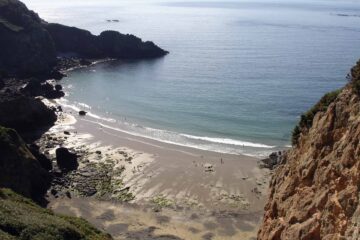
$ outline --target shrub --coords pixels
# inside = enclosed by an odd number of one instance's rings
[[[305,128],[308,129],[312,126],[313,120],[317,112],[325,112],[330,104],[335,100],[341,91],[341,89],[339,89],[332,92],[326,93],[320,100],[317,104],[313,106],[310,110],[305,113],[301,115],[301,118],[299,123],[294,129],[292,133],[292,144],[295,145],[298,143],[298,139],[300,136],[301,130]]]
[[[359,94],[360,94],[360,59],[355,66],[351,69],[351,82],[353,86],[356,93]]]

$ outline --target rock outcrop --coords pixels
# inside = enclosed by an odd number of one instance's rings
[[[152,42],[145,42],[133,35],[125,35],[115,31],[104,31],[98,36],[93,35],[88,31],[76,28],[53,23],[48,23],[41,19],[35,12],[31,11],[21,2],[17,0],[0,0],[0,44],[1,48],[0,61],[0,71],[4,71],[12,75],[23,76],[32,76],[36,75],[47,76],[57,78],[58,73],[54,74],[53,70],[58,61],[57,55],[63,53],[70,53],[79,57],[96,59],[101,58],[134,59],[141,59],[161,57],[168,53],[156,45]]]
[[[0,61],[0,69],[11,74],[29,75],[43,73],[51,70],[51,69],[56,63],[56,53],[55,46],[50,35],[42,25],[42,21],[36,13],[27,9],[25,5],[19,1],[15,0],[0,0],[0,44],[1,48]]]
[[[57,117],[53,110],[49,109],[41,100],[21,95],[14,95],[10,96],[3,96],[0,99],[0,125],[7,127],[16,129],[19,132],[24,133],[22,132],[33,131],[42,128],[50,126],[56,121]]]
[[[360,103],[360,62],[351,70],[351,82],[337,93],[328,95],[307,114],[303,116],[301,123],[294,133],[294,147],[286,153],[282,162],[276,170],[270,184],[270,196],[265,208],[264,218],[258,234],[258,240],[283,239],[306,239],[310,240],[327,239],[348,239],[353,240],[360,239]]]
[[[51,178],[49,174],[41,165],[35,157],[31,153],[29,149],[20,137],[15,130],[6,128],[0,126],[0,187],[10,188],[18,193],[22,194],[22,195],[36,200],[41,199],[44,194],[50,185]]]
[[[57,84],[58,85],[53,86],[53,85],[47,82],[43,82],[36,78],[34,78],[29,80],[25,87],[21,89],[21,92],[29,96],[35,97],[38,96],[42,96],[49,99],[54,99],[64,97],[65,94],[62,90],[62,86]]]
[[[156,45],[152,42],[144,42],[139,38],[133,35],[127,35],[114,31],[104,31],[98,36],[93,35],[88,31],[76,28],[53,23],[45,23],[45,27],[51,35],[55,43],[56,48],[58,52],[63,54],[78,55],[78,57],[91,58],[95,59],[98,58],[105,58],[107,57],[121,59],[140,59],[161,57],[168,53]]]

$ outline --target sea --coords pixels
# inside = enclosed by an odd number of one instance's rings
[[[85,117],[106,128],[167,143],[223,153],[250,155],[261,158],[272,152],[290,147],[292,130],[299,120],[300,115],[316,103],[323,94],[344,86],[350,69],[360,57],[360,0],[222,0],[73,0],[51,1],[45,0],[24,0],[25,4],[48,22],[55,22],[86,29],[96,35],[105,30],[115,30],[136,35],[144,40],[150,40],[171,53],[160,59],[133,61],[119,60],[96,63],[90,67],[73,70],[61,82],[66,93],[60,103],[76,110],[84,110],[90,113]]]

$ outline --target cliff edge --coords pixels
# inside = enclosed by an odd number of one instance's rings
[[[360,194],[360,72],[360,60],[349,75],[350,81],[343,89],[326,95],[310,110],[302,116],[299,124],[293,131],[293,148],[287,152],[282,162],[276,170],[270,183],[270,196],[265,208],[264,218],[258,234],[258,240],[283,239],[307,239],[311,240],[324,239],[360,239],[360,206],[359,202]]]

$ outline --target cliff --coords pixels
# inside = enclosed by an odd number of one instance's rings
[[[324,239],[360,239],[360,206],[359,202],[360,194],[360,72],[360,60],[355,67],[351,70],[350,81],[342,90],[325,95],[318,104],[302,116],[300,123],[294,130],[293,143],[293,148],[286,153],[282,162],[275,171],[270,184],[270,196],[265,208],[264,218],[258,234],[258,240],[277,239],[307,239],[311,240]]]
[[[98,37],[85,30],[53,23],[45,23],[44,26],[53,38],[58,53],[67,54],[74,54],[80,57],[97,59],[95,58],[107,58],[105,57],[124,59],[140,59],[161,57],[167,54],[168,52],[155,45],[153,42],[144,42],[139,38],[133,35],[125,34],[127,35],[114,31],[104,31]]]
[[[56,64],[56,52],[54,44],[50,35],[42,25],[42,21],[36,13],[27,9],[25,5],[19,1],[15,0],[0,0],[0,44],[1,48],[0,61],[0,70],[13,74],[18,73],[22,75],[27,75],[36,74],[48,71]]]
[[[0,179],[0,187],[10,188],[20,194],[33,199],[40,200],[47,190],[50,185],[51,178],[49,173],[43,168],[38,160],[34,157],[25,143],[19,136],[15,130],[6,128],[0,126]]]
[[[34,12],[30,10],[21,2],[17,0],[0,0],[0,44],[1,48],[0,61],[0,72],[4,71],[13,75],[25,76],[44,75],[51,73],[58,60],[57,56],[63,53],[70,53],[82,58],[91,58],[95,59],[102,58],[133,59],[143,59],[160,57],[169,53],[151,42],[144,42],[139,38],[132,35],[127,35],[114,31],[104,31],[98,36],[93,35],[88,31],[76,28],[53,23],[48,23],[43,20]]]

